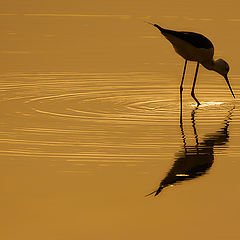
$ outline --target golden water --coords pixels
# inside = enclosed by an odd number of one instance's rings
[[[239,101],[238,30],[240,22],[236,5],[218,5],[218,11],[213,11],[213,5],[202,0],[201,4],[208,4],[212,11],[207,9],[203,13],[188,1],[177,2],[174,9],[170,3],[132,3],[125,1],[107,2],[90,1],[82,5],[74,0],[64,4],[51,1],[31,4],[27,1],[16,2],[15,6],[5,3],[0,13],[1,36],[0,61],[0,105],[1,109],[0,130],[0,173],[1,239],[91,240],[96,239],[204,239],[239,239],[239,206],[240,194],[239,190],[240,122]],[[189,92],[196,64],[189,63],[184,87],[183,118],[182,129],[179,123],[179,85],[184,62],[174,51],[170,45],[156,30],[145,24],[144,20],[152,21],[173,29],[196,31],[206,35],[215,43],[215,55],[227,60],[231,67],[229,78],[237,98],[235,102],[223,78],[201,67],[197,83],[196,95],[202,104],[197,110]],[[163,179],[169,183],[157,197],[146,195],[156,190]],[[189,172],[187,166],[200,167],[199,172]],[[173,174],[179,179],[172,179]]]

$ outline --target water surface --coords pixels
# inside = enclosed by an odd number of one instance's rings
[[[2,220],[0,234],[3,239],[87,239],[147,239],[152,238],[175,239],[239,239],[239,158],[240,150],[239,73],[236,34],[235,29],[240,23],[232,5],[232,13],[221,18],[215,11],[212,16],[207,11],[203,14],[198,12],[188,13],[184,10],[180,15],[177,11],[161,13],[148,3],[142,7],[123,2],[114,7],[106,1],[106,6],[96,4],[95,10],[86,5],[83,11],[75,2],[75,10],[70,3],[65,11],[51,3],[45,10],[40,5],[11,8],[6,4],[1,14],[1,50],[0,97],[1,115],[0,124],[1,206]],[[230,80],[238,100],[234,101],[223,78],[201,67],[197,83],[196,95],[202,104],[197,110],[190,93],[195,64],[189,64],[184,87],[183,106],[183,126],[179,121],[179,84],[184,61],[176,55],[169,43],[142,21],[146,19],[163,23],[167,27],[183,30],[195,30],[211,37],[215,44],[217,57],[224,57],[231,65]],[[157,190],[159,186],[164,187],[157,197],[146,195]],[[222,28],[218,28],[220,23],[228,33],[222,37]],[[166,2],[162,9],[169,9]],[[230,46],[224,43],[231,40]],[[221,6],[219,14],[225,9]],[[190,5],[191,10],[196,9]]]

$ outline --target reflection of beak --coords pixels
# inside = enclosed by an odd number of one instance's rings
[[[227,75],[224,76],[224,77],[226,81],[233,96],[235,99],[235,96],[233,92],[229,81]]]

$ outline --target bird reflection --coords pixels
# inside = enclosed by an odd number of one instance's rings
[[[183,142],[184,147],[183,151],[178,154],[174,163],[172,167],[169,171],[164,179],[160,183],[159,188],[146,196],[154,194],[156,196],[165,188],[176,183],[179,183],[188,180],[193,179],[205,174],[211,167],[214,161],[214,146],[219,146],[223,145],[227,143],[229,138],[229,134],[228,129],[233,109],[230,110],[225,120],[222,128],[213,134],[205,136],[202,142],[199,143],[198,137],[195,120],[195,115],[197,108],[192,111],[191,117],[192,123],[196,144],[192,146],[187,146],[183,126],[181,122],[180,125]]]

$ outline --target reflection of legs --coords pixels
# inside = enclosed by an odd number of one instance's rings
[[[199,141],[198,140],[198,136],[196,128],[195,119],[195,113],[198,108],[197,106],[193,111],[192,109],[191,117],[193,129],[196,142],[197,149],[198,149]]]
[[[186,140],[185,134],[184,133],[183,124],[184,123],[180,122],[181,136],[182,136],[184,151],[185,149],[185,153],[187,153]]]
[[[187,64],[187,60],[185,60],[185,63],[183,73],[181,82],[180,87],[180,122],[182,125],[182,99],[183,85],[184,78]]]
[[[196,67],[196,71],[195,74],[192,88],[191,95],[196,102],[197,102],[197,106],[201,105],[200,104],[200,103],[195,96],[195,95],[194,91],[197,77],[199,66],[199,62],[198,62]]]
[[[197,106],[196,108],[192,110],[191,116],[193,131],[194,131],[194,135],[196,142],[196,143],[197,149],[199,144],[198,137],[195,121],[195,113],[198,108]],[[186,137],[184,133],[183,122],[181,122],[180,125],[181,133],[183,142],[183,146],[185,151],[186,154],[187,152],[187,150]]]

